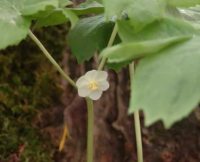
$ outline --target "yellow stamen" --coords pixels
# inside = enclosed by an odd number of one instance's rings
[[[90,81],[88,87],[89,89],[93,90],[97,90],[98,88],[98,83],[97,82],[93,80],[94,81]]]

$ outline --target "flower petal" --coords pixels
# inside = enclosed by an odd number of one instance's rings
[[[102,91],[98,90],[94,91],[92,91],[89,95],[89,97],[93,100],[98,100],[101,96],[102,95]]]
[[[102,81],[98,82],[99,84],[99,89],[103,91],[107,90],[109,88],[109,84],[108,81]]]
[[[109,74],[105,71],[97,71],[97,74],[95,78],[97,81],[102,81],[107,79],[108,75]]]
[[[78,88],[81,87],[86,86],[90,83],[86,80],[88,79],[85,79],[85,76],[80,77],[77,81],[76,84]]]
[[[97,74],[98,76],[97,70],[93,70],[89,71],[84,75],[87,80],[94,80],[92,79],[96,78]]]
[[[91,92],[91,91],[87,86],[83,86],[79,88],[78,89],[78,93],[80,97],[87,97]]]

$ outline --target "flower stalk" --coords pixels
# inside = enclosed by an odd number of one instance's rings
[[[117,26],[117,25],[116,23],[114,27],[109,41],[107,47],[111,47],[113,44],[116,37],[118,31]],[[107,59],[106,57],[103,57],[99,65],[98,70],[102,70],[104,67],[106,63]]]
[[[93,146],[94,139],[93,135],[94,129],[94,110],[93,101],[91,99],[87,98],[86,99],[88,113],[88,117],[87,132],[87,162],[93,162],[94,154],[94,146],[93,148],[94,144]]]
[[[77,87],[75,83],[62,69],[59,65],[54,59],[44,46],[37,37],[33,34],[31,30],[30,29],[28,34],[30,38],[34,41],[39,48],[47,58],[53,65],[57,70],[63,77],[66,81],[68,81],[71,85],[72,86],[76,89],[77,89]],[[69,134],[68,129],[66,124],[64,124],[63,134],[61,139],[59,147],[59,151],[62,151],[63,150],[66,139]]]
[[[141,128],[140,121],[139,110],[138,110],[134,112],[134,118],[135,132],[136,138],[137,154],[138,162],[143,162],[143,150],[142,141]],[[133,84],[132,79],[134,75],[134,63],[132,63],[129,65],[129,69],[130,75],[131,85]]]
[[[37,37],[33,34],[31,30],[30,29],[28,34],[29,36],[36,44],[47,58],[54,66],[65,79],[66,80],[75,88],[77,89],[75,82],[65,73],[59,65],[54,59],[44,46]]]

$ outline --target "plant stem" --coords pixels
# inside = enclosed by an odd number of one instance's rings
[[[134,113],[134,120],[135,130],[136,140],[137,150],[137,154],[138,162],[143,162],[143,150],[142,141],[141,128],[140,121],[139,110],[136,110]],[[134,63],[131,63],[129,66],[130,77],[131,83],[132,84],[133,84],[132,81],[132,79],[134,75]]]
[[[94,142],[93,134],[94,130],[93,132],[94,122],[94,110],[93,101],[91,99],[87,98],[86,99],[88,112],[88,116],[87,133],[87,162],[93,162],[93,155],[94,157],[93,153],[94,149],[93,145],[94,146],[93,142]],[[117,25],[115,25],[107,46],[109,47],[112,46],[113,43],[115,39],[117,32]],[[101,61],[100,66],[99,64],[98,70],[102,70],[106,62],[106,58],[103,58]]]
[[[143,162],[143,151],[142,140],[141,136],[142,138],[141,131],[140,118],[139,114],[139,110],[138,110],[134,112],[134,116],[135,128],[136,139],[137,147],[137,152],[138,162]]]
[[[88,115],[87,134],[87,162],[93,162],[93,143],[94,141],[93,136],[94,118],[94,110],[93,101],[91,99],[87,98],[86,99],[87,105]]]
[[[114,27],[109,41],[107,47],[111,47],[113,44],[117,34],[117,26],[116,23]],[[98,70],[102,70],[107,60],[107,58],[105,57],[103,57],[98,68]]]
[[[29,33],[28,34],[30,37],[37,45],[43,53],[47,58],[54,66],[60,73],[73,87],[77,89],[77,87],[75,83],[62,69],[59,65],[50,54],[40,41],[29,29]]]

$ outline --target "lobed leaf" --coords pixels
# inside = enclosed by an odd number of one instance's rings
[[[165,39],[160,39],[148,41],[139,42],[135,42],[125,43],[119,44],[110,48],[108,48],[103,51],[102,50],[101,56],[104,57],[108,58],[108,63],[118,63],[129,62],[133,60],[133,59],[137,59],[146,56],[150,56],[148,55],[154,54],[160,51],[165,48],[166,48],[175,43],[191,38],[191,36],[182,36],[178,37],[173,37]]]
[[[72,1],[68,0],[59,0],[59,7],[65,7],[69,5],[72,5],[74,3]]]
[[[25,38],[28,32],[31,22],[31,18],[26,16],[29,16],[37,13],[40,11],[45,10],[49,7],[57,7],[58,5],[58,0],[17,0],[19,1],[13,0],[4,0],[0,1],[0,34],[1,36],[0,49],[3,49],[10,45],[14,45],[18,44],[21,40]]]
[[[103,0],[103,2],[105,9],[105,15],[108,20],[112,19],[116,20],[117,19],[121,19],[124,15],[124,17],[128,16],[129,17],[131,22],[135,29],[136,30],[138,31],[148,24],[163,17],[166,7],[166,1],[164,0],[151,0],[150,4],[149,1],[150,0]]]
[[[102,4],[102,0],[86,0],[86,3],[98,2],[98,3]]]
[[[200,33],[192,26],[188,23],[178,19],[166,17],[161,20],[148,25],[141,31],[139,32],[134,31],[134,27],[132,25],[130,21],[125,20],[121,20],[117,22],[118,26],[118,32],[121,39],[123,43],[106,49],[100,55],[108,58],[109,67],[113,68],[118,71],[118,70],[126,65],[134,59],[140,58],[142,57],[151,55],[163,49],[180,41],[186,40],[194,35]]]
[[[98,2],[94,1],[90,2],[90,1],[83,3],[80,5],[74,8],[70,8],[72,11],[78,15],[82,15],[93,14],[99,14],[104,12],[104,8],[102,4]]]
[[[115,70],[117,72],[118,72],[123,68],[124,68],[132,62],[133,61],[124,61],[126,62],[114,63],[109,63],[109,62],[106,64],[107,68]]]
[[[35,4],[35,8],[39,9],[38,10],[38,12],[29,14],[31,15],[25,15],[28,16],[30,19],[35,20],[36,20],[36,26],[42,27],[42,26],[46,27],[49,26],[62,24],[66,22],[70,21],[72,27],[75,26],[75,25],[78,20],[78,18],[74,12],[67,8],[65,8],[66,5],[70,5],[72,2],[68,0],[56,0],[48,1],[44,0],[42,1],[37,1],[39,2]],[[38,4],[39,6],[41,2],[45,7],[40,6],[40,8],[37,8]],[[37,0],[33,0],[31,1],[35,1]],[[27,11],[29,8],[28,6]],[[54,2],[55,2],[57,3],[53,3]],[[52,5],[49,4],[51,4],[52,2]],[[40,9],[42,10],[39,10]]]
[[[143,109],[145,114],[146,124],[149,125],[158,120],[163,120],[166,127],[170,127],[173,123],[181,119],[189,114],[195,107],[199,103],[200,99],[200,74],[199,72],[200,66],[199,62],[200,58],[200,48],[199,44],[200,40],[200,37],[195,37],[190,40],[183,43],[178,44],[149,57],[146,57],[140,61],[136,69],[136,71],[132,81],[131,91],[131,95],[130,108],[129,112],[132,113],[136,110]]]
[[[0,1],[0,32],[1,38],[0,45],[0,49],[3,49],[9,46],[10,45],[14,45],[18,44],[21,40],[25,38],[28,32],[30,24],[30,20],[21,16],[21,14],[19,10],[19,6],[11,1],[12,0],[2,0],[4,1]]]
[[[73,28],[76,24],[78,20],[78,17],[70,10],[66,8],[55,8],[57,9],[52,9],[42,14],[43,16],[36,18],[38,19],[37,24],[37,26],[49,26],[62,24],[68,21],[69,19],[71,23],[71,27]]]
[[[127,21],[123,20],[117,22],[118,26],[118,31],[119,35],[123,42],[133,42],[150,40],[163,39],[164,39],[176,36],[191,35],[200,33],[191,25],[191,24],[184,21],[183,20],[169,17],[166,17],[161,20],[157,21],[156,21],[152,23],[145,27],[142,31],[138,32],[135,31],[131,21]]]
[[[109,22],[105,22],[104,16],[100,15],[99,16],[95,16],[87,18],[85,18],[79,21],[75,27],[69,32],[68,39],[69,47],[71,47],[72,53],[77,59],[79,63],[84,62],[82,61],[88,60],[94,55],[97,50],[100,50],[106,47],[108,41],[113,27],[113,24]]]
[[[58,7],[59,3],[58,4],[58,0],[19,0],[23,2],[21,2],[21,6],[20,10],[22,14],[23,15],[28,16],[38,13],[39,11],[43,11],[48,7]],[[8,0],[10,1],[12,0]]]
[[[176,7],[192,7],[197,5],[200,4],[200,0],[168,0],[168,4]]]

